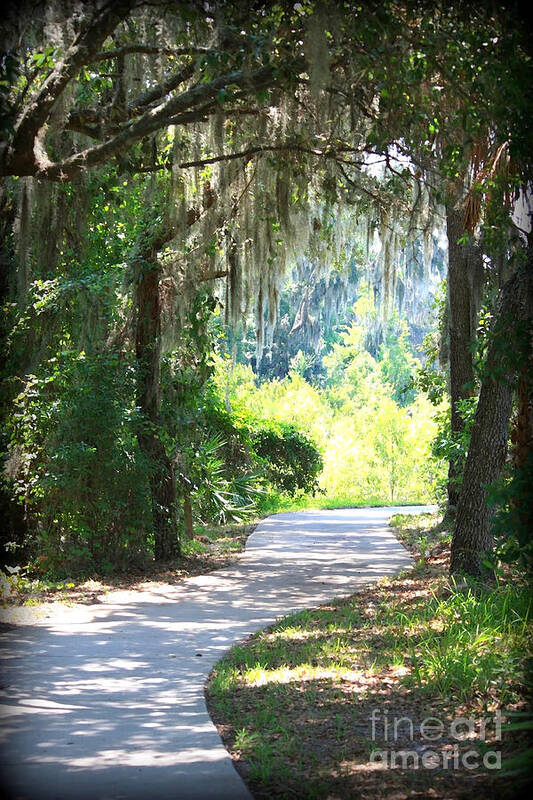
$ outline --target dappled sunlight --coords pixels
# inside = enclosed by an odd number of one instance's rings
[[[231,775],[233,767],[206,712],[202,687],[211,669],[232,645],[287,613],[325,602],[340,594],[349,594],[380,576],[391,575],[412,562],[408,554],[387,529],[388,508],[281,514],[264,521],[250,538],[247,550],[232,568],[194,577],[180,584],[157,584],[139,594],[126,590],[108,591],[97,604],[61,608],[53,617],[35,617],[33,626],[17,626],[5,631],[3,646],[2,726],[10,733],[4,742],[4,779],[17,792],[57,771],[46,799],[60,786],[62,800],[93,800],[91,788],[97,774],[105,787],[117,782],[127,799],[143,796],[138,770],[158,772],[156,797],[168,799],[165,788],[178,782],[187,797],[195,797],[196,768],[208,776],[211,764]],[[323,667],[302,663],[294,674],[280,668],[275,679],[281,682],[333,678]],[[354,664],[343,664],[344,653],[338,652],[337,670],[347,683],[355,680]]]
[[[476,641],[476,618],[487,613],[483,604],[493,600],[457,595],[449,601],[437,591],[438,582],[421,578],[390,581],[368,589],[350,599],[295,615],[250,639],[246,645],[235,647],[214,671],[209,684],[209,700],[224,741],[258,797],[311,797],[319,785],[318,797],[379,798],[416,796],[442,798],[501,797],[502,783],[490,767],[513,751],[514,743],[500,737],[498,716],[503,696],[511,700],[504,685],[497,696],[498,666],[486,686],[481,672],[493,669],[492,661],[483,662],[486,640]],[[464,606],[470,611],[461,621],[470,627],[461,649],[472,647],[466,660],[476,666],[470,676],[433,657],[453,649],[446,627],[438,623],[447,617],[459,617]],[[498,600],[502,615],[511,621],[504,596]],[[428,730],[428,725],[437,725],[437,736]],[[338,621],[336,632],[330,622],[335,616]],[[518,674],[507,679],[514,686]],[[475,671],[475,682],[465,691]],[[415,618],[409,631],[409,613]]]
[[[270,684],[285,684],[304,681],[327,680],[341,680],[355,684],[368,685],[369,679],[365,672],[334,665],[330,668],[303,663],[295,667],[284,666],[271,670],[259,667],[246,670],[239,680],[239,686],[255,687]]]
[[[307,630],[300,628],[286,628],[281,631],[277,631],[276,633],[268,635],[267,639],[274,643],[280,641],[303,641],[320,636],[319,632]]]

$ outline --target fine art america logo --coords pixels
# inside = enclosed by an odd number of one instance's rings
[[[370,762],[379,764],[386,768],[421,769],[463,769],[472,770],[482,767],[493,770],[501,768],[501,750],[487,749],[487,742],[502,742],[502,714],[497,710],[493,716],[476,719],[472,717],[457,717],[450,721],[444,722],[436,716],[427,717],[416,723],[408,716],[389,718],[388,713],[375,708],[370,716],[372,741],[387,746],[380,749],[373,749],[370,755]],[[483,743],[479,750],[471,745]],[[397,749],[401,742],[403,746],[407,740],[408,746]]]

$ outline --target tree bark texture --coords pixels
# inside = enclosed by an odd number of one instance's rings
[[[452,434],[459,434],[464,428],[464,423],[458,408],[459,401],[472,395],[474,377],[472,353],[472,344],[475,337],[477,314],[479,307],[479,291],[483,278],[483,266],[480,250],[474,242],[458,243],[465,234],[463,209],[455,207],[451,201],[446,208],[448,249],[448,312],[450,388],[451,422]],[[451,458],[449,466],[448,481],[448,513],[454,514],[459,497],[461,465]]]
[[[484,554],[491,551],[493,546],[489,509],[487,505],[488,486],[498,479],[507,455],[509,420],[511,412],[514,387],[520,367],[517,356],[521,349],[525,353],[530,346],[533,324],[533,260],[530,252],[527,263],[516,272],[502,288],[488,348],[486,370],[481,389],[463,476],[462,486],[457,508],[456,523],[452,542],[450,572],[479,576],[483,573]],[[518,341],[520,334],[527,341],[525,350]],[[521,332],[518,336],[512,335],[517,331]]]
[[[521,371],[518,383],[516,405],[516,414],[512,422],[511,438],[512,446],[513,474],[513,485],[514,495],[512,499],[512,513],[515,526],[520,532],[518,538],[523,554],[528,545],[533,539],[533,383],[533,334],[532,332],[528,356]],[[525,550],[522,545],[526,546]]]
[[[533,374],[533,340],[532,343],[532,351],[529,358],[522,368],[517,393],[517,411],[513,423],[511,437],[513,445],[513,461],[515,469],[522,469],[525,465],[528,458],[533,451],[533,398],[532,394]]]
[[[155,546],[154,555],[157,560],[170,560],[180,555],[176,509],[177,492],[174,466],[167,454],[159,436],[161,334],[161,303],[159,290],[160,274],[156,247],[152,246],[150,257],[138,261],[136,341],[137,375],[137,401],[143,416],[143,420],[137,436],[140,448],[150,463],[150,485]]]

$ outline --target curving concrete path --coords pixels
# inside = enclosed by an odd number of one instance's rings
[[[139,594],[117,591],[103,597],[100,604],[67,608],[60,614],[25,625],[5,626],[2,639],[0,746],[1,781],[7,796],[19,800],[246,800],[252,798],[231,762],[205,707],[203,688],[208,673],[230,646],[285,614],[353,592],[381,576],[390,575],[410,565],[410,557],[386,525],[395,508],[365,509],[283,513],[264,520],[249,538],[245,552],[232,567]],[[402,511],[423,512],[427,507],[412,507]]]

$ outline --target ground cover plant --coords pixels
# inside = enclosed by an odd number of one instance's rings
[[[211,713],[238,769],[258,798],[388,798],[392,797],[487,798],[520,796],[528,769],[526,738],[530,719],[526,714],[528,682],[524,657],[531,645],[531,597],[525,582],[518,580],[488,588],[478,585],[456,587],[446,573],[450,553],[445,534],[426,518],[414,523],[406,518],[396,521],[420,558],[412,570],[396,578],[383,581],[347,599],[289,616],[230,651],[211,674],[206,691]],[[425,737],[432,724],[434,736]]]

